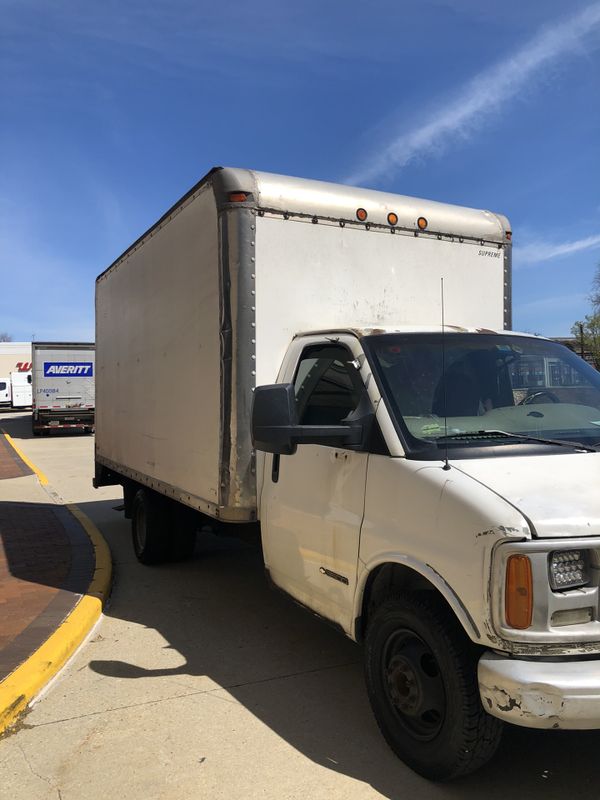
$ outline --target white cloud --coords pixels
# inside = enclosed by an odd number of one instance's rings
[[[544,314],[555,311],[562,311],[582,308],[588,301],[588,296],[582,293],[577,294],[552,296],[518,304],[515,305],[515,313],[518,314],[541,312]]]
[[[442,151],[454,140],[467,137],[479,129],[510,100],[525,89],[530,88],[533,80],[552,63],[568,55],[581,51],[587,37],[600,29],[600,2],[594,2],[572,17],[542,29],[517,52],[490,68],[483,70],[467,83],[450,102],[446,102],[429,120],[415,128],[399,134],[374,156],[364,162],[347,179],[346,183],[359,184],[376,180],[383,175],[400,169],[419,156]]]
[[[534,264],[550,260],[558,257],[572,254],[578,252],[600,248],[600,233],[577,240],[559,243],[550,243],[542,241],[532,242],[522,246],[515,246],[513,253],[513,261],[515,268],[526,265]]]

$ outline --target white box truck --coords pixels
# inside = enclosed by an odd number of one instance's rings
[[[53,430],[77,430],[92,433],[94,429],[95,403],[95,347],[92,343],[42,342],[33,342],[32,347],[32,430],[35,435],[45,434]]]
[[[0,407],[10,407],[11,402],[10,379],[10,375],[6,376],[0,378]]]
[[[16,371],[10,373],[10,404],[12,409],[23,409],[32,407],[32,370],[27,371]]]
[[[210,517],[216,529],[259,524],[266,569],[272,583],[364,645],[367,690],[377,722],[392,749],[416,771],[432,779],[448,779],[475,770],[494,754],[505,722],[537,728],[599,729],[600,725],[600,375],[567,348],[539,337],[511,332],[511,232],[505,216],[402,196],[238,169],[214,169],[96,279],[98,389],[95,486],[122,484],[136,555],[146,564],[191,553],[195,530]],[[172,373],[186,374],[188,392],[174,395],[169,388]]]

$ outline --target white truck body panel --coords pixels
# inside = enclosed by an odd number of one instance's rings
[[[286,220],[265,215],[257,220],[256,256],[256,344],[257,386],[274,382],[289,342],[300,331],[409,325],[440,326],[442,317],[441,300],[441,278],[444,282],[445,321],[447,325],[502,330],[504,326],[503,286],[504,282],[503,251],[496,245],[422,238],[406,232],[393,235],[386,229],[369,231],[331,223],[314,225],[309,221]]]
[[[10,373],[10,400],[12,408],[27,408],[32,406],[32,371],[23,372],[19,371]]]
[[[205,511],[219,506],[220,433],[219,248],[218,223],[214,195],[206,188],[180,210],[167,224],[97,282],[96,304],[98,384],[98,404],[96,424],[96,457],[162,483],[198,504],[206,502]],[[186,392],[173,392],[172,375],[184,376]]]

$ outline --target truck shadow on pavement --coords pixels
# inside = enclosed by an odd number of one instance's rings
[[[495,759],[476,774],[449,784],[432,784],[413,773],[392,754],[380,734],[370,710],[363,681],[360,647],[268,586],[259,549],[232,539],[200,534],[193,561],[150,568],[138,564],[131,551],[129,524],[105,502],[79,505],[88,516],[111,521],[102,527],[113,553],[116,575],[111,604],[105,614],[156,630],[186,662],[180,666],[149,667],[125,660],[92,660],[88,666],[98,674],[112,679],[137,681],[164,676],[208,677],[285,741],[315,763],[370,785],[387,798],[411,797],[480,798],[530,797],[543,794],[545,798],[562,798],[567,794],[596,791],[597,755],[600,750],[600,732],[540,732],[507,726],[502,746]],[[153,652],[148,659],[155,665],[161,653]]]
[[[14,417],[5,416],[6,410],[2,409],[3,416],[0,420],[0,428],[14,439],[19,440],[38,439],[44,437],[34,435],[32,430],[31,421],[31,412],[24,412],[20,409],[14,409]],[[87,437],[91,435],[78,429],[64,429],[48,430],[44,435],[54,437]]]

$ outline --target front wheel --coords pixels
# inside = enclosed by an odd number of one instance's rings
[[[414,771],[431,780],[446,780],[475,771],[493,756],[500,741],[503,724],[486,713],[481,705],[476,674],[477,652],[451,613],[429,600],[418,600],[408,596],[397,596],[386,601],[376,610],[368,627],[365,652],[366,681],[370,700],[378,724],[391,749]]]

